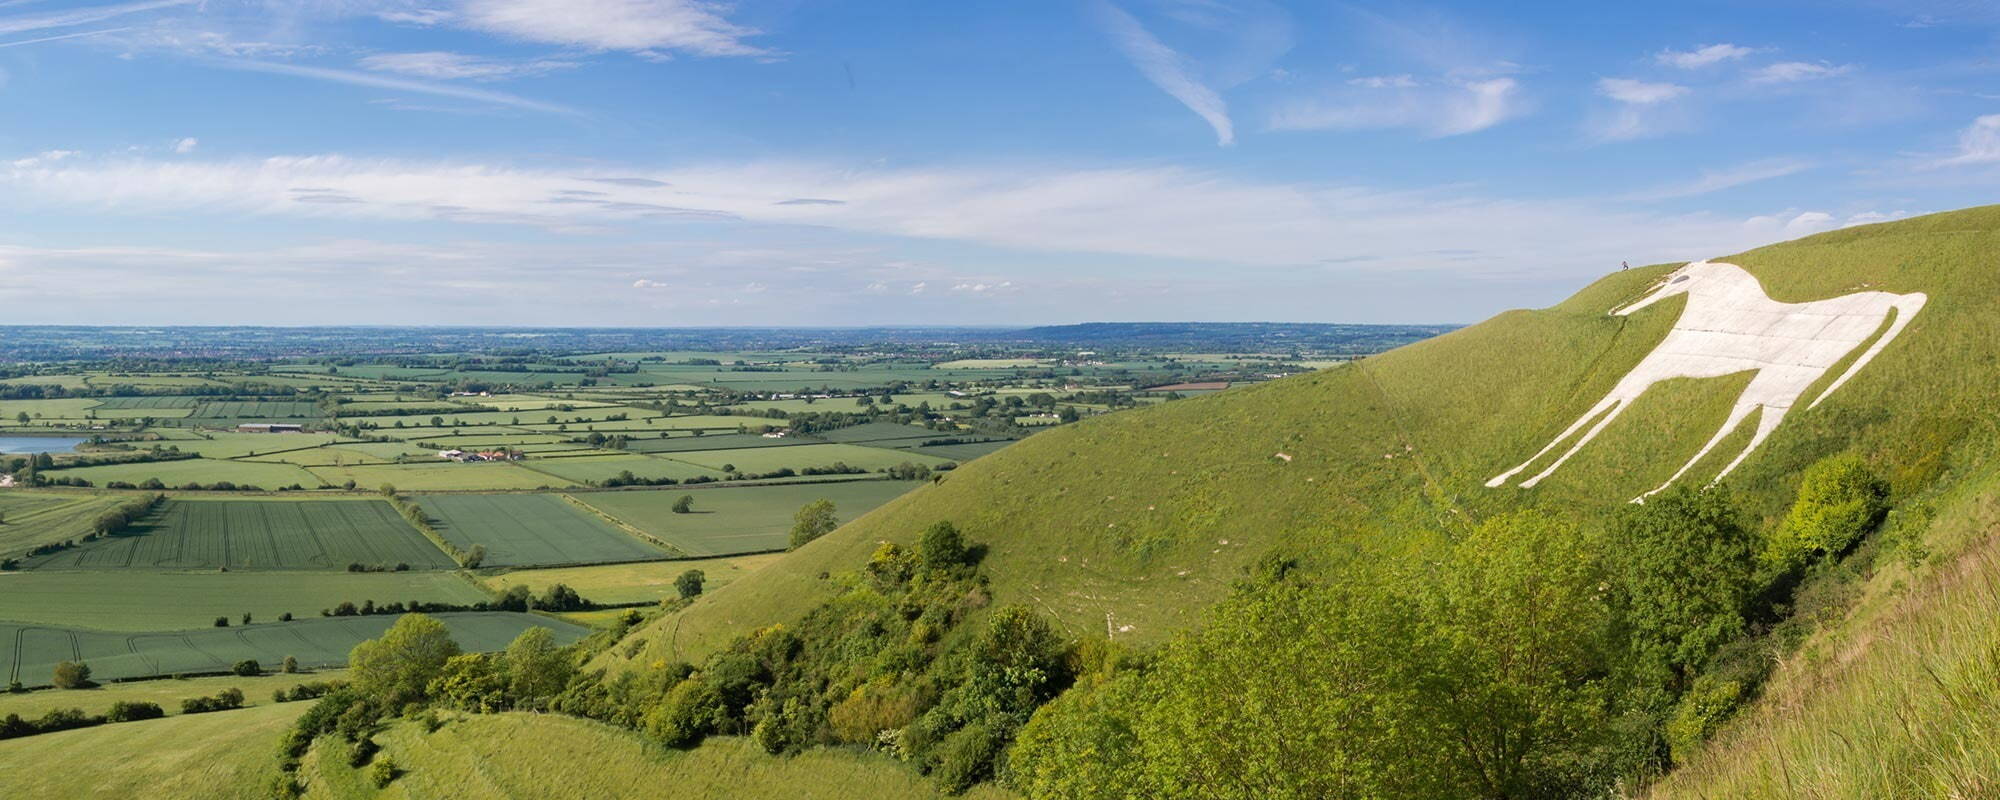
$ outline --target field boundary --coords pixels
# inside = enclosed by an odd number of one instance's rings
[[[678,554],[684,557],[690,555],[685,549],[642,531],[626,522],[567,493],[561,493],[560,496],[566,501],[605,520],[622,531],[666,550],[671,554]]]

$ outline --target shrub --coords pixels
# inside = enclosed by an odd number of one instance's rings
[[[1870,470],[1857,455],[1846,453],[1825,458],[1808,468],[1802,480],[1795,502],[1766,545],[1761,559],[1768,570],[1781,572],[1805,566],[1814,559],[1844,552],[1870,530],[1880,524],[1887,511],[1888,484]]]
[[[163,709],[155,703],[139,701],[118,701],[113,704],[106,715],[106,719],[111,722],[125,722],[161,718],[165,713]]]
[[[399,771],[391,758],[385,757],[376,760],[369,770],[368,774],[371,784],[378,789],[384,788],[398,777]]]
[[[834,530],[838,525],[835,505],[830,499],[821,498],[805,505],[796,512],[789,538],[789,548],[796,549]]]
[[[299,663],[295,656],[287,655],[283,660],[281,667],[281,672],[288,674],[298,673],[299,669]]]
[[[54,668],[52,682],[57,688],[66,689],[77,689],[86,688],[93,685],[90,681],[91,670],[86,663],[69,661],[59,661]]]
[[[691,599],[702,594],[705,580],[705,573],[699,569],[689,569],[678,576],[675,581],[675,587],[680,599]]]
[[[692,513],[694,499],[692,495],[682,495],[673,503],[672,510],[674,513],[683,514]]]
[[[254,677],[262,674],[262,668],[259,662],[254,659],[245,659],[234,664],[231,669],[232,673],[239,676]]]
[[[1731,716],[1741,699],[1742,687],[1738,681],[1724,680],[1705,675],[1697,679],[1689,690],[1681,699],[1665,726],[1665,732],[1674,762],[1680,763],[1699,750],[1701,745]]]
[[[921,536],[917,550],[918,559],[923,568],[930,571],[942,571],[967,563],[969,559],[969,552],[960,533],[950,521],[940,521],[927,528]]]

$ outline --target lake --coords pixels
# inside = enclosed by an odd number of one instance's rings
[[[77,445],[86,442],[86,438],[77,437],[13,436],[0,435],[0,453],[14,454],[59,453],[72,452]]]

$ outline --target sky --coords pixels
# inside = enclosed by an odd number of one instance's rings
[[[1636,265],[1720,256],[1821,231],[2000,201],[2000,2],[1965,0],[1767,0],[1763,2],[1281,3],[1258,0],[1017,0],[1008,3],[636,0],[0,0],[0,324],[459,324],[649,326],[1025,325],[1101,321],[1473,322],[1510,308],[1548,306],[1624,262]]]

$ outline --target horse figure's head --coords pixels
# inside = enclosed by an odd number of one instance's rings
[[[1627,315],[1667,298],[1692,291],[1703,285],[1726,277],[1727,270],[1719,268],[1727,266],[1701,261],[1687,264],[1667,275],[1641,299],[1611,311],[1611,315]]]

